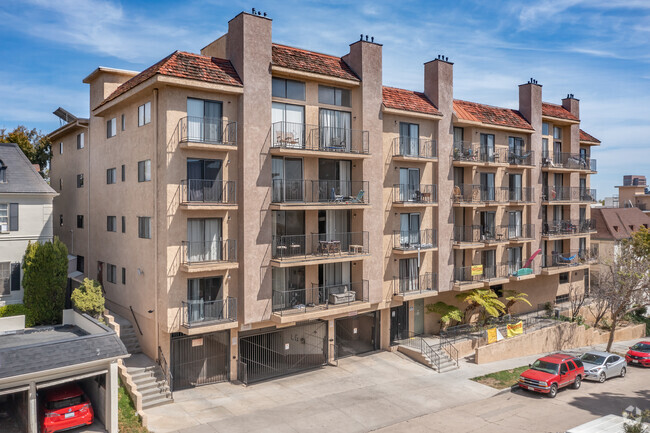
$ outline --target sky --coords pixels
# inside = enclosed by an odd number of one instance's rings
[[[598,173],[591,179],[600,199],[615,194],[624,174],[650,175],[650,0],[519,0],[339,1],[317,2],[306,0],[243,2],[238,0],[136,1],[98,0],[1,0],[0,5],[0,56],[0,128],[12,129],[19,124],[49,132],[59,127],[59,120],[52,113],[59,105],[81,118],[88,116],[88,86],[81,81],[99,65],[141,71],[175,50],[195,52],[226,32],[228,19],[253,7],[266,12],[273,21],[273,41],[339,56],[348,53],[348,45],[367,33],[383,46],[383,84],[421,91],[423,86],[423,64],[443,53],[454,65],[454,98],[513,108],[518,107],[518,85],[533,78],[543,85],[543,100],[557,103],[570,92],[580,99],[581,128],[603,141],[601,146],[593,148],[592,157],[597,159]]]

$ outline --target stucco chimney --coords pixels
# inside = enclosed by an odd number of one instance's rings
[[[541,108],[542,106],[542,86],[536,83],[529,82],[519,86],[519,110],[524,117],[532,126],[536,131],[541,132],[542,116]]]
[[[566,98],[562,99],[562,106],[567,110],[570,112],[579,119],[580,118],[579,113],[579,100],[574,97],[573,94],[569,94]]]

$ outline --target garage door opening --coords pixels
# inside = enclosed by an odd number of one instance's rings
[[[196,386],[227,381],[229,377],[229,330],[192,336],[187,336],[183,334],[176,334],[172,336],[171,345],[171,367],[173,378],[173,390],[178,390]]]
[[[1,395],[0,396],[0,432],[7,433],[23,433],[28,431],[28,392],[27,390]]]
[[[379,329],[377,312],[373,312],[351,317],[342,318],[335,321],[336,337],[336,344],[338,348],[338,358],[349,356],[357,355],[373,351],[378,349],[379,337]]]

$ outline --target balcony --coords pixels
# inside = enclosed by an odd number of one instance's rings
[[[484,166],[493,165],[504,165],[509,163],[509,149],[505,147],[486,148],[469,142],[455,142],[453,145],[452,155],[453,165],[462,166],[466,165],[473,166],[480,165]]]
[[[311,153],[314,156],[328,158],[364,158],[369,156],[369,132],[364,130],[322,126],[287,122],[275,122],[270,128],[271,154],[307,156]]]
[[[508,164],[516,166],[535,166],[534,151],[517,150],[515,151],[508,151]]]
[[[237,302],[236,298],[228,297],[225,299],[221,299],[210,301],[196,300],[182,301],[180,313],[181,317],[181,326],[187,334],[211,332],[233,328],[238,326],[237,319]]]
[[[523,281],[521,280],[531,279],[540,274],[541,270],[539,263],[534,261],[528,264],[521,261],[516,262],[507,262],[507,268],[510,282]]]
[[[393,159],[397,161],[417,161],[437,159],[437,146],[435,140],[428,140],[417,138],[405,137],[401,136],[393,139]]]
[[[226,151],[236,149],[237,139],[237,123],[219,118],[195,117],[188,116],[180,119],[178,126],[179,142],[181,147],[191,149],[217,150]]]
[[[181,206],[186,209],[219,210],[236,209],[236,185],[235,181],[210,180],[200,179],[181,180],[180,190]]]
[[[548,238],[564,238],[579,235],[581,236],[587,234],[596,232],[596,221],[593,219],[586,219],[584,220],[559,220],[543,223],[542,230],[542,236]]]
[[[368,181],[315,180],[297,180],[275,179],[272,183],[271,209],[307,209],[311,208],[320,209],[356,208],[360,209],[368,206],[369,202],[368,187]]]
[[[583,171],[595,173],[597,170],[596,160],[578,153],[574,153],[554,152],[556,153],[542,152],[542,169],[550,171]]]
[[[392,194],[393,202],[396,207],[414,207],[431,206],[437,204],[437,186],[421,184],[417,185],[405,184],[394,184]]]
[[[535,224],[522,224],[520,225],[504,225],[500,226],[500,232],[504,234],[507,241],[512,242],[522,242],[535,239]]]
[[[233,239],[228,240],[210,241],[200,241],[194,242],[183,241],[181,248],[181,255],[182,259],[181,266],[181,270],[190,273],[196,272],[217,271],[238,268],[237,255],[237,242]]]
[[[369,301],[369,287],[367,279],[361,281],[324,286],[313,285],[309,288],[299,288],[295,289],[285,288],[272,290],[272,320],[277,323],[287,323],[325,317],[324,316],[356,311],[370,306]]]
[[[454,288],[457,290],[463,290],[504,283],[509,281],[509,276],[508,272],[509,268],[507,263],[502,263],[489,266],[485,266],[481,264],[454,268]]]
[[[574,202],[591,203],[596,202],[596,189],[589,189],[578,187],[564,187],[542,186],[542,202],[556,203],[557,202],[568,202],[566,203]]]
[[[542,266],[542,274],[547,275],[551,275],[576,270],[588,268],[590,264],[593,264],[597,262],[598,254],[598,248],[592,245],[589,249],[581,250],[573,250],[562,253],[555,252],[541,256]]]
[[[435,250],[437,247],[437,230],[433,229],[423,229],[425,230],[413,231],[395,231],[393,237],[393,249],[396,254],[405,254],[416,253],[419,251],[426,251]]]
[[[393,295],[395,300],[402,301],[438,295],[437,274],[427,272],[417,277],[393,277]]]
[[[509,202],[510,192],[508,187],[491,187],[473,184],[464,184],[454,186],[452,194],[453,204],[457,206],[465,207],[478,206],[494,206],[500,204],[504,204]]]
[[[533,187],[520,187],[516,188],[508,188],[508,200],[511,205],[533,203],[535,199],[535,192]]]
[[[486,245],[503,242],[521,242],[534,239],[534,224],[523,224],[521,225],[501,225],[489,227],[477,225],[465,226],[454,226],[454,248],[458,249],[477,248],[481,248]]]
[[[307,265],[313,263],[330,263],[356,260],[369,255],[369,232],[349,232],[328,234],[324,233],[304,235],[291,235],[273,236],[271,249],[272,259],[272,265],[278,267],[284,267],[302,265]]]

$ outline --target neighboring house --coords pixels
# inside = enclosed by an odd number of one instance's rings
[[[635,207],[650,214],[650,188],[647,184],[645,175],[625,175],[624,178],[623,185],[617,186],[619,193],[619,207],[624,208]]]
[[[228,22],[228,32],[196,54],[176,51],[141,72],[99,67],[83,80],[89,85],[90,113],[88,124],[67,126],[50,135],[56,138],[51,174],[54,187],[63,179],[54,213],[63,219],[62,237],[74,215],[84,215],[84,229],[75,229],[74,250],[80,248],[77,233],[87,232],[86,275],[103,283],[107,308],[133,322],[143,350],[150,358],[168,360],[176,389],[238,378],[248,383],[320,366],[337,356],[382,349],[412,333],[437,332],[436,316],[424,313],[427,302],[456,302],[454,295],[477,287],[527,292],[534,307],[567,295],[571,282],[582,288],[588,281],[592,259],[590,238],[595,229],[589,206],[597,200],[590,178],[597,170],[591,150],[601,142],[580,129],[580,101],[570,94],[557,105],[542,101],[542,86],[533,80],[519,86],[516,110],[453,99],[453,64],[440,56],[424,65],[423,92],[382,86],[382,46],[366,39],[353,42],[342,57],[272,43],[272,20],[243,12]],[[86,149],[73,148],[81,132],[86,131]],[[80,188],[65,176],[84,174]],[[527,259],[540,250],[539,254],[525,270]]]
[[[628,239],[632,236],[633,232],[638,231],[641,227],[650,228],[650,216],[645,213],[637,207],[629,208],[606,208],[592,209],[592,215],[596,223],[596,233],[592,235],[592,244],[598,248],[600,261],[606,262],[612,261],[618,252],[621,240]]]
[[[0,143],[0,306],[15,303],[21,303],[23,298],[21,264],[28,242],[43,242],[52,240],[52,201],[56,193],[45,181],[17,145],[12,143]]]
[[[63,310],[63,324],[24,329],[24,316],[0,318],[0,405],[7,416],[0,418],[0,431],[10,430],[2,427],[12,425],[27,433],[38,433],[43,415],[41,404],[44,392],[51,387],[71,382],[76,382],[90,399],[94,412],[96,425],[106,429],[108,433],[118,433],[118,360],[129,356],[123,344],[114,331],[86,315],[79,314],[73,310]]]

